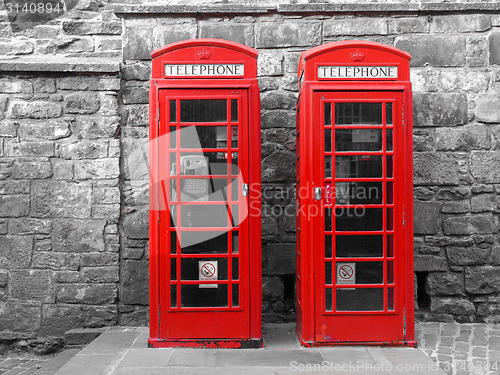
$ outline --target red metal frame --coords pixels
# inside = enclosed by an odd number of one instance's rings
[[[238,348],[262,346],[261,316],[261,266],[260,161],[260,131],[260,101],[258,84],[256,79],[257,51],[237,43],[213,39],[199,39],[174,43],[152,52],[152,78],[150,88],[150,271],[150,330],[149,347],[213,347]],[[231,133],[231,126],[238,128],[239,148],[230,147],[226,153],[229,166],[231,154],[238,152],[242,180],[238,180],[239,193],[243,182],[251,186],[246,200],[241,198],[232,203],[240,206],[239,213],[241,219],[244,211],[248,211],[248,215],[235,230],[229,223],[228,231],[239,231],[239,254],[231,253],[232,236],[228,233],[228,253],[206,255],[205,258],[218,259],[228,259],[228,275],[232,274],[232,259],[239,259],[239,278],[213,281],[180,280],[180,258],[202,258],[197,254],[183,255],[178,249],[176,254],[170,254],[170,232],[186,232],[203,229],[220,231],[222,227],[184,228],[170,229],[170,212],[167,206],[171,200],[169,188],[164,187],[169,180],[170,150],[169,131],[171,126],[180,127],[179,114],[179,103],[180,99],[223,99],[239,101],[239,114],[237,122],[231,122],[229,105],[227,123],[185,123],[181,125],[211,126],[228,126],[228,140]],[[179,292],[174,307],[170,306],[170,285],[179,285],[210,284],[228,285],[228,307],[181,307]],[[244,75],[240,77],[198,76],[165,78],[165,64],[239,64],[244,66]],[[231,285],[240,285],[239,305],[231,307]],[[174,123],[170,123],[168,99],[176,102],[177,118]],[[177,202],[171,204],[183,207],[196,205],[219,204],[223,207],[223,202]],[[176,262],[177,279],[170,281],[170,259]],[[191,152],[224,152],[224,149],[205,149],[185,150]],[[177,148],[171,149],[178,159],[183,150],[177,138]],[[177,175],[171,178],[176,181],[178,192],[181,180],[187,177]],[[230,180],[230,174],[215,177]],[[188,178],[207,178],[193,176]]]
[[[378,43],[358,41],[345,41],[326,44],[302,53],[299,65],[299,73],[301,89],[297,107],[297,187],[298,191],[297,240],[297,330],[300,341],[305,346],[340,345],[378,345],[415,346],[414,329],[413,223],[412,124],[412,97],[409,79],[409,61],[411,56],[405,52]],[[384,199],[380,204],[358,205],[367,208],[383,208],[383,227],[381,231],[339,232],[335,230],[335,214],[332,218],[332,239],[335,234],[378,234],[384,236],[384,252],[381,258],[336,258],[334,240],[332,246],[332,258],[325,258],[325,245],[324,208],[345,208],[349,206],[324,202],[325,182],[335,186],[335,181],[380,181],[384,187]],[[382,151],[357,152],[335,151],[335,129],[360,129],[364,126],[334,126],[334,102],[393,102],[393,152],[385,149],[385,129],[392,129],[386,124],[385,104],[383,112],[383,125],[378,127],[384,136]],[[356,288],[376,287],[383,288],[383,311],[335,311],[335,289],[353,288],[354,285],[335,285],[335,264],[339,261],[343,262],[366,261],[383,261],[383,282],[379,284],[355,284]],[[392,179],[352,178],[341,179],[335,177],[335,154],[350,155],[393,155],[394,166]],[[397,66],[398,72],[397,78],[368,79],[318,78],[318,66]],[[332,152],[326,152],[332,159],[332,178],[325,181],[324,167],[325,163],[323,109],[324,102],[332,102],[332,125],[326,127],[332,130]],[[387,259],[394,262],[395,311],[387,311]],[[332,311],[325,311],[325,261],[332,263]],[[394,258],[387,257],[387,208],[393,209],[394,221]],[[387,205],[385,198],[386,181],[393,181],[394,205]],[[314,199],[313,192],[315,187],[320,187],[323,193],[321,200]],[[383,156],[383,171],[386,167],[386,157]],[[377,128],[367,124],[366,128]]]

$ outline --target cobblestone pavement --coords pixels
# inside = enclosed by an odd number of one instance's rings
[[[48,356],[28,357],[20,355],[19,356],[5,357],[0,356],[0,375],[28,375],[35,374],[43,365],[47,361],[53,358],[53,356]]]
[[[500,325],[476,323],[472,324],[444,323],[416,323],[416,336],[420,347],[435,361],[437,360],[442,368],[449,374],[458,375],[465,375],[500,374]]]

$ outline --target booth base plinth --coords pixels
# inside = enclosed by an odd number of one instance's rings
[[[244,349],[263,348],[263,338],[251,339],[154,339],[150,338],[148,341],[148,348],[173,348],[177,347],[182,348],[204,348],[211,349],[209,348],[218,349]]]

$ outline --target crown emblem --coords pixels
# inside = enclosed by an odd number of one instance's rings
[[[354,61],[362,61],[365,57],[365,53],[363,52],[358,49],[355,50],[355,51],[351,53],[351,57],[353,60]]]
[[[211,51],[205,48],[202,48],[196,52],[197,57],[201,60],[202,59],[209,59],[211,55]]]

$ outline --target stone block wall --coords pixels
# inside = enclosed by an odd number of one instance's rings
[[[59,336],[70,328],[109,325],[147,325],[148,319],[148,188],[147,184],[148,96],[151,50],[179,40],[204,37],[225,38],[259,49],[258,71],[262,105],[263,281],[263,316],[265,321],[293,320],[295,260],[295,104],[298,93],[297,68],[300,52],[320,44],[336,40],[359,39],[378,41],[412,53],[411,73],[414,95],[415,264],[419,319],[500,322],[500,171],[500,5],[493,3],[426,3],[270,5],[219,5],[215,8],[193,6],[113,5],[91,2],[84,8],[52,21],[9,37],[0,41],[0,55],[16,54],[26,44],[33,44],[32,58],[22,57],[0,66],[0,337]],[[43,49],[35,46],[60,42],[74,32],[75,44],[94,43],[86,50]],[[109,50],[100,50],[96,44],[108,39]],[[41,53],[61,53],[61,62]],[[116,68],[103,69],[99,62],[116,64]],[[37,67],[37,60],[54,62]]]

